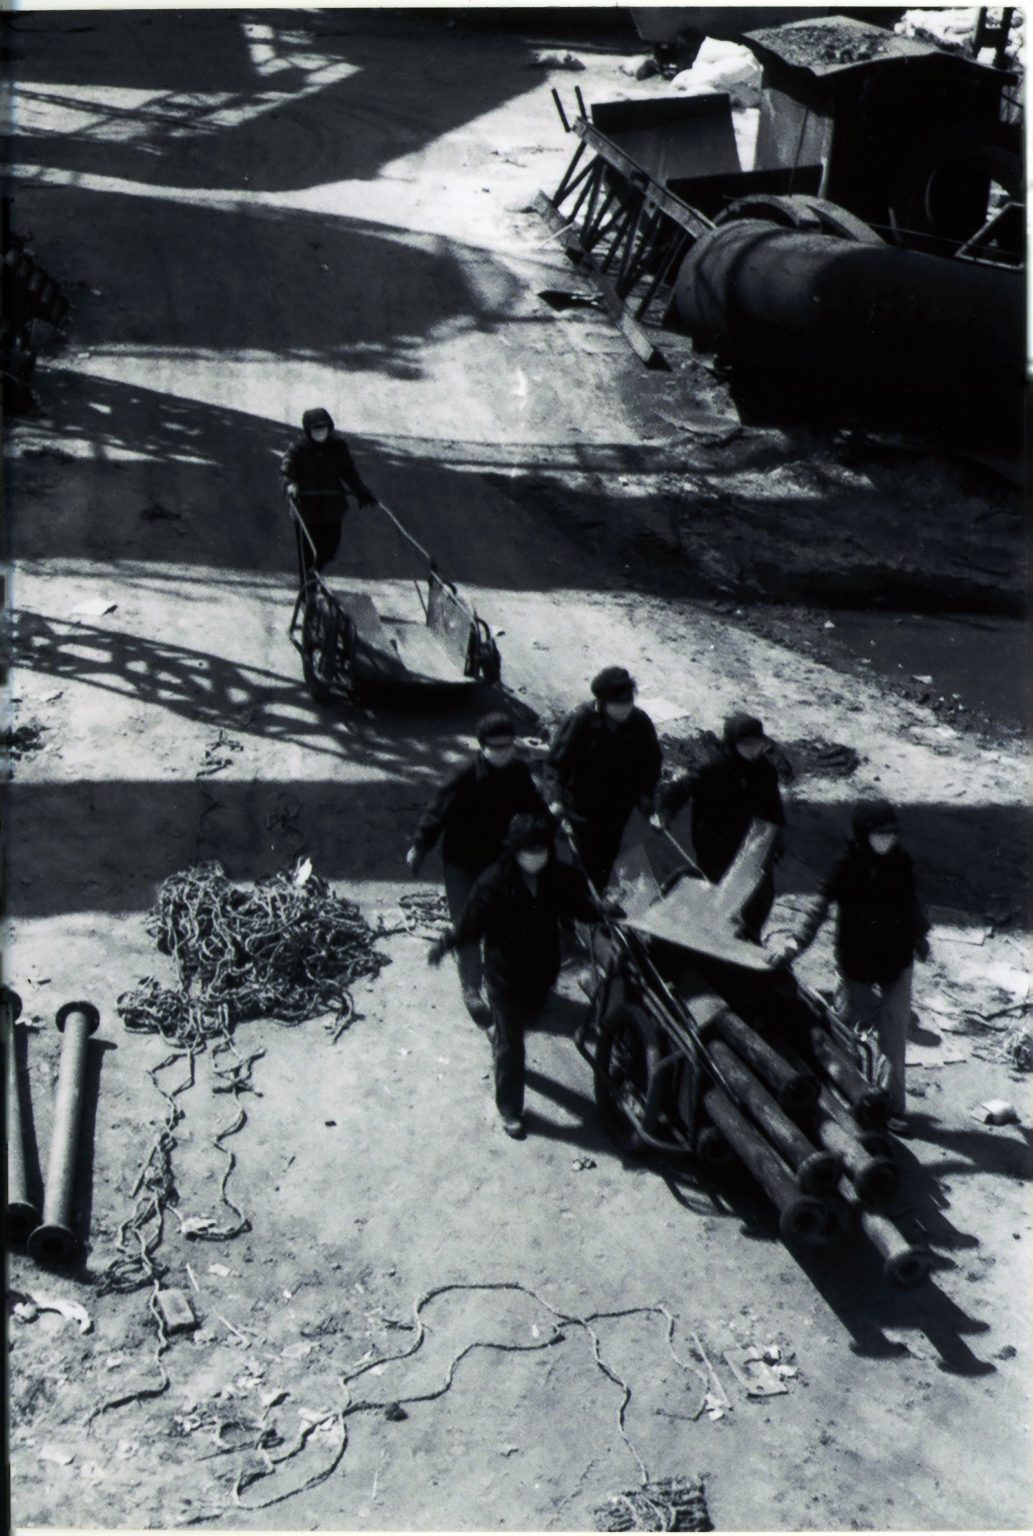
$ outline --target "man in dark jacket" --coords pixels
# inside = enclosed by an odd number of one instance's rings
[[[360,506],[374,505],[376,498],[359,476],[344,437],[335,430],[332,418],[323,407],[304,411],[302,419],[303,434],[295,440],[281,461],[281,475],[284,491],[295,507],[315,547],[315,555],[296,528],[300,577],[303,583],[311,567],[320,572],[336,553],[340,539],[343,519],[348,503],[347,491],[352,491]]]
[[[928,923],[919,905],[913,862],[901,844],[896,814],[890,803],[880,799],[862,804],[854,811],[852,837],[835,864],[801,930],[785,946],[777,958],[786,964],[810,944],[833,903],[837,906],[835,947],[841,982],[839,1009],[860,1034],[874,1028],[887,1069],[886,1078],[892,1113],[898,1120],[905,1115],[905,1049],[910,1016],[913,960],[929,958]]]
[[[518,756],[514,723],[506,713],[496,712],[484,716],[477,725],[478,752],[447,779],[421,817],[405,862],[415,874],[429,851],[441,837],[445,891],[452,923],[457,922],[478,876],[500,857],[511,821],[518,813],[547,814],[526,762]],[[456,950],[464,1003],[474,1020],[486,1027],[491,1015],[481,994],[482,964],[479,943],[470,941]]]
[[[590,683],[595,702],[583,704],[559,724],[546,763],[547,790],[553,815],[569,820],[574,833],[577,852],[586,873],[596,890],[602,892],[608,883],[629,817],[636,806],[647,816],[651,813],[663,757],[653,724],[646,712],[634,705],[635,683],[624,668],[613,666],[603,669]]]
[[[524,1135],[525,1030],[537,1023],[559,972],[561,960],[560,931],[563,920],[598,921],[603,909],[592,895],[582,874],[555,859],[552,826],[547,817],[522,814],[513,818],[502,857],[478,878],[457,924],[430,948],[428,962],[436,966],[450,949],[483,942],[486,983],[493,1016],[491,1035],[494,1060],[495,1098],[507,1134],[517,1139]]]
[[[672,780],[660,793],[658,821],[666,827],[691,800],[691,836],[696,860],[707,879],[718,883],[734,860],[754,819],[784,828],[785,817],[777,772],[768,754],[771,745],[759,719],[744,713],[736,713],[725,719],[722,743],[716,744],[708,760]],[[744,928],[755,937],[766,920],[774,900],[774,864],[779,848],[776,840],[763,880],[741,914]]]

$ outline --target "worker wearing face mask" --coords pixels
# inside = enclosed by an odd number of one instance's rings
[[[478,879],[457,922],[430,948],[428,962],[437,966],[448,951],[483,942],[487,990],[492,1012],[491,1038],[494,1061],[495,1099],[507,1135],[518,1139],[524,1135],[525,1031],[539,1020],[559,971],[561,958],[560,933],[563,921],[597,921],[605,910],[591,893],[582,873],[555,859],[552,823],[547,816],[522,814],[514,817],[507,833],[502,857]]]
[[[518,754],[514,723],[506,713],[496,712],[484,716],[477,725],[478,751],[447,778],[420,819],[406,861],[410,871],[417,874],[429,850],[441,839],[445,891],[452,923],[457,922],[477,877],[500,857],[512,818],[519,813],[546,815],[545,807],[527,764]],[[459,946],[456,953],[464,1004],[474,1020],[486,1028],[491,1014],[481,992],[483,968],[479,942],[470,941]]]
[[[875,1032],[884,1063],[884,1083],[891,1100],[891,1129],[904,1130],[906,1037],[910,1018],[913,962],[929,958],[928,923],[919,904],[913,861],[901,843],[896,813],[889,803],[879,798],[856,807],[851,839],[833,868],[802,927],[775,958],[785,964],[791,961],[812,941],[833,903],[837,908],[835,950],[841,979],[836,1008],[859,1033]]]
[[[549,751],[546,768],[547,790],[553,815],[569,821],[583,868],[597,891],[606,889],[628,820],[636,806],[647,816],[651,813],[663,757],[652,720],[634,702],[636,684],[624,668],[613,666],[603,669],[590,683],[595,702],[583,704],[560,723]]]
[[[284,491],[294,506],[315,547],[315,554],[296,527],[300,578],[303,583],[310,569],[321,571],[337,552],[350,491],[361,506],[373,505],[377,500],[359,475],[344,437],[335,430],[332,418],[323,407],[304,411],[302,419],[303,434],[294,441],[281,461],[281,478]]]
[[[769,754],[772,745],[757,717],[738,712],[725,719],[722,742],[716,743],[707,761],[676,777],[660,791],[657,823],[668,827],[684,805],[691,801],[691,835],[695,860],[708,880],[718,883],[733,862],[754,819],[784,828],[785,816],[777,772]],[[742,924],[755,937],[769,914],[774,900],[774,864],[780,850],[776,839],[757,889],[742,910]]]

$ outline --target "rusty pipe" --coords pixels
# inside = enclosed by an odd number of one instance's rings
[[[925,1279],[931,1267],[931,1256],[928,1251],[911,1244],[892,1220],[883,1213],[870,1210],[863,1205],[850,1181],[844,1178],[840,1187],[841,1196],[857,1217],[861,1229],[883,1257],[883,1276],[897,1287],[910,1288]]]
[[[56,1017],[56,1024],[63,1037],[45,1190],[43,1220],[29,1236],[29,1253],[42,1264],[69,1263],[79,1246],[72,1224],[74,1191],[88,1041],[99,1025],[99,1012],[90,1002],[64,1003]]]
[[[809,1032],[814,1055],[828,1079],[847,1101],[858,1124],[867,1129],[877,1129],[885,1125],[889,1117],[890,1100],[885,1090],[873,1086],[839,1048],[829,1034],[816,1024]]]
[[[779,1228],[784,1238],[813,1242],[828,1241],[829,1226],[826,1208],[821,1201],[801,1192],[790,1170],[757,1129],[749,1122],[721,1089],[712,1086],[704,1095],[703,1104],[710,1118],[779,1211]]]
[[[791,1168],[801,1189],[810,1194],[818,1195],[835,1190],[841,1171],[840,1159],[829,1151],[817,1149],[805,1134],[789,1117],[763,1085],[723,1040],[712,1040],[707,1047],[707,1054],[719,1071],[721,1083],[759,1128],[766,1139]]]
[[[1014,452],[1021,447],[1025,374],[1025,282],[1023,273],[877,244],[859,243],[825,234],[786,229],[764,219],[734,218],[702,236],[687,255],[676,279],[674,301],[679,318],[698,345],[722,352],[777,407],[796,402],[834,423],[858,418],[868,426],[920,430],[962,445]]]
[[[865,1206],[875,1208],[885,1205],[897,1188],[899,1180],[897,1167],[884,1150],[872,1151],[874,1141],[866,1144],[849,1114],[836,1101],[830,1089],[823,1084],[819,1098],[818,1138],[825,1149],[838,1157],[848,1178]]]
[[[15,992],[5,986],[0,994],[0,1007],[3,1017],[3,1036],[7,1059],[7,1161],[6,1228],[8,1243],[21,1246],[39,1222],[39,1214],[29,1194],[15,1032],[14,1026],[22,1011],[21,1000]]]
[[[708,1023],[708,1039],[710,1030],[721,1037],[773,1092],[780,1106],[785,1110],[794,1111],[812,1107],[817,1102],[819,1083],[811,1072],[791,1065],[745,1021],[727,1008],[721,1008]]]

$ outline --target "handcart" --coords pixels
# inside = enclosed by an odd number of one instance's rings
[[[622,916],[596,931],[585,989],[589,997],[589,1014],[574,1039],[592,1067],[596,1101],[605,1131],[624,1153],[686,1154],[711,1173],[743,1164],[778,1210],[780,1232],[788,1242],[826,1244],[858,1226],[882,1255],[884,1275],[897,1285],[914,1285],[929,1271],[929,1254],[896,1224],[901,1202],[886,1091],[867,1076],[854,1036],[823,995],[804,986],[787,967],[774,966],[763,947],[740,934],[736,920],[761,875],[774,830],[756,822],[731,868],[718,885],[704,880],[688,860],[661,885],[642,850],[620,871]]]
[[[298,536],[302,579],[287,634],[301,656],[304,677],[313,700],[324,703],[336,692],[356,692],[381,688],[468,687],[479,682],[495,685],[501,678],[501,658],[490,626],[438,571],[435,561],[382,502],[374,503],[404,541],[416,551],[424,567],[422,578],[414,578],[423,617],[402,618],[380,614],[368,593],[332,591],[316,567],[316,548],[292,498],[287,502]]]

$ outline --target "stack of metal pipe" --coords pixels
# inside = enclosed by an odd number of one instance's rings
[[[788,1241],[831,1243],[850,1228],[859,1229],[881,1254],[885,1277],[898,1285],[915,1285],[929,1270],[929,1254],[910,1242],[886,1210],[898,1192],[899,1178],[886,1128],[890,1108],[887,1093],[866,1079],[831,1029],[812,1011],[813,1020],[799,1049],[777,1047],[714,993],[696,993],[691,1008],[700,1026],[705,1119],[697,1129],[697,1152],[712,1166],[728,1160],[729,1152],[746,1167],[778,1210],[780,1230]]]

